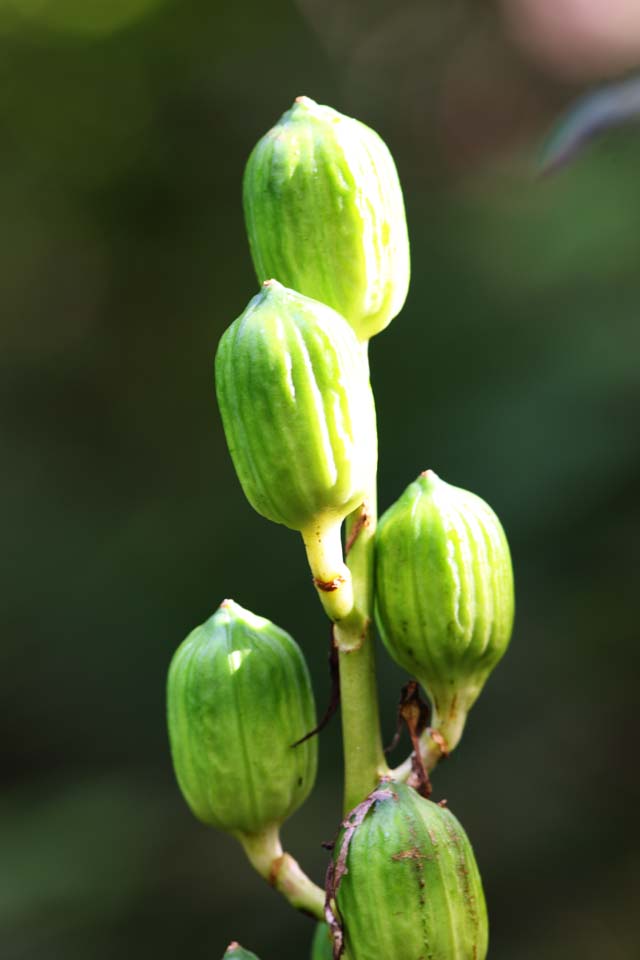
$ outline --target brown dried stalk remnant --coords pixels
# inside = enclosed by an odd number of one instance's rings
[[[330,593],[337,590],[346,582],[345,577],[339,575],[329,581],[324,581],[317,578],[312,579],[316,588],[323,592]]]
[[[337,856],[331,859],[327,871],[325,885],[326,896],[325,903],[325,919],[331,930],[333,941],[333,952],[334,960],[339,960],[344,950],[344,934],[342,925],[334,909],[336,895],[342,878],[347,872],[347,859],[350,844],[354,834],[365,818],[372,806],[377,802],[397,798],[393,791],[383,787],[375,790],[351,811],[342,822],[341,827],[343,833]]]
[[[428,728],[430,717],[430,708],[426,701],[421,696],[418,682],[412,679],[402,687],[397,714],[397,729],[393,740],[386,752],[393,750],[399,741],[402,725],[406,726],[413,748],[411,759],[412,772],[407,782],[411,786],[421,795],[428,799],[432,792],[432,787],[420,748],[420,738],[423,732]],[[442,748],[444,741],[440,734],[435,731],[431,730],[431,735]]]

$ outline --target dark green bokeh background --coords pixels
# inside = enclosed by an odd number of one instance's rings
[[[636,130],[611,136],[554,181],[537,182],[531,173],[536,147],[555,113],[577,91],[558,87],[518,57],[490,4],[332,2],[163,0],[122,24],[85,21],[89,4],[44,1],[1,0],[0,5],[0,322],[2,377],[2,569],[0,871],[0,954],[4,960],[216,959],[236,936],[264,959],[305,957],[313,928],[251,874],[234,843],[192,819],[172,778],[164,720],[164,677],[175,646],[228,595],[291,631],[307,653],[321,707],[327,696],[325,623],[312,590],[298,536],[253,514],[235,480],[214,401],[213,358],[218,337],[256,291],[239,205],[242,170],[252,144],[301,93],[374,125],[391,145],[403,180],[412,242],[413,282],[404,314],[371,346],[380,431],[380,501],[384,509],[424,467],[485,497],[502,518],[513,546],[519,609],[512,646],[475,709],[462,746],[436,776],[436,797],[444,796],[470,832],[483,873],[492,922],[491,960],[632,960],[640,948],[638,716],[640,235],[640,137]],[[340,810],[339,724],[321,739],[321,768],[315,795],[285,829],[286,844],[319,881]],[[387,740],[403,675],[381,654],[381,702]]]

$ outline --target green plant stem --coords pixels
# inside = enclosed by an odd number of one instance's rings
[[[389,773],[382,747],[375,676],[375,654],[372,637],[368,628],[362,646],[339,651],[341,704],[345,775],[344,786],[344,813],[348,812],[366,797],[375,787],[381,777]]]
[[[325,891],[310,880],[293,857],[282,850],[278,825],[272,825],[259,834],[238,834],[238,839],[242,845],[248,858],[255,870],[295,908],[320,920],[324,920]]]
[[[383,750],[380,726],[375,664],[375,652],[372,628],[373,596],[373,547],[377,517],[376,484],[374,475],[371,484],[369,494],[360,508],[352,513],[346,520],[346,560],[352,579],[354,607],[350,615],[335,625],[334,638],[339,657],[341,708],[345,778],[344,791],[344,811],[348,812],[374,789],[381,776],[389,773]]]

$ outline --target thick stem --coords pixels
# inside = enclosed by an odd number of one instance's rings
[[[348,518],[346,525],[347,563],[351,571],[354,597],[354,608],[349,617],[336,625],[334,635],[339,654],[340,687],[345,776],[344,799],[345,812],[350,810],[373,790],[380,778],[388,773],[381,737],[375,667],[375,651],[372,631],[373,579],[373,540],[376,523],[376,506],[375,485],[364,504]]]
[[[345,549],[347,566],[350,572],[353,592],[353,608],[347,617],[335,624],[334,642],[338,650],[345,780],[343,803],[345,814],[364,799],[375,787],[380,778],[389,772],[383,751],[376,680],[375,652],[372,628],[373,608],[373,558],[374,538],[377,520],[377,481],[374,467],[367,494],[361,506],[347,517],[345,527]],[[368,364],[368,342],[363,342],[362,348],[363,361]]]
[[[281,893],[295,908],[320,920],[324,919],[325,892],[304,873],[295,859],[283,851],[280,841],[278,825],[272,825],[259,834],[237,834],[249,860],[258,873],[273,887]]]

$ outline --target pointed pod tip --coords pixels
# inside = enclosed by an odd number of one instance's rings
[[[238,617],[238,613],[241,609],[235,601],[229,598],[225,598],[205,623],[213,625],[221,623],[228,623],[234,620]]]
[[[261,288],[261,292],[264,296],[269,295],[280,294],[284,292],[286,288],[277,280],[274,278],[270,278],[263,281]]]
[[[261,630],[270,625],[270,621],[254,613],[250,610],[242,606],[234,600],[226,597],[210,619],[215,622],[222,621],[237,623],[252,630]]]
[[[230,960],[234,957],[234,960],[258,960],[256,955],[245,949],[236,941],[232,941],[225,952],[223,960]]]
[[[418,478],[418,481],[422,481],[422,485],[425,486],[434,485],[440,481],[439,477],[433,469],[428,469],[421,472]]]

